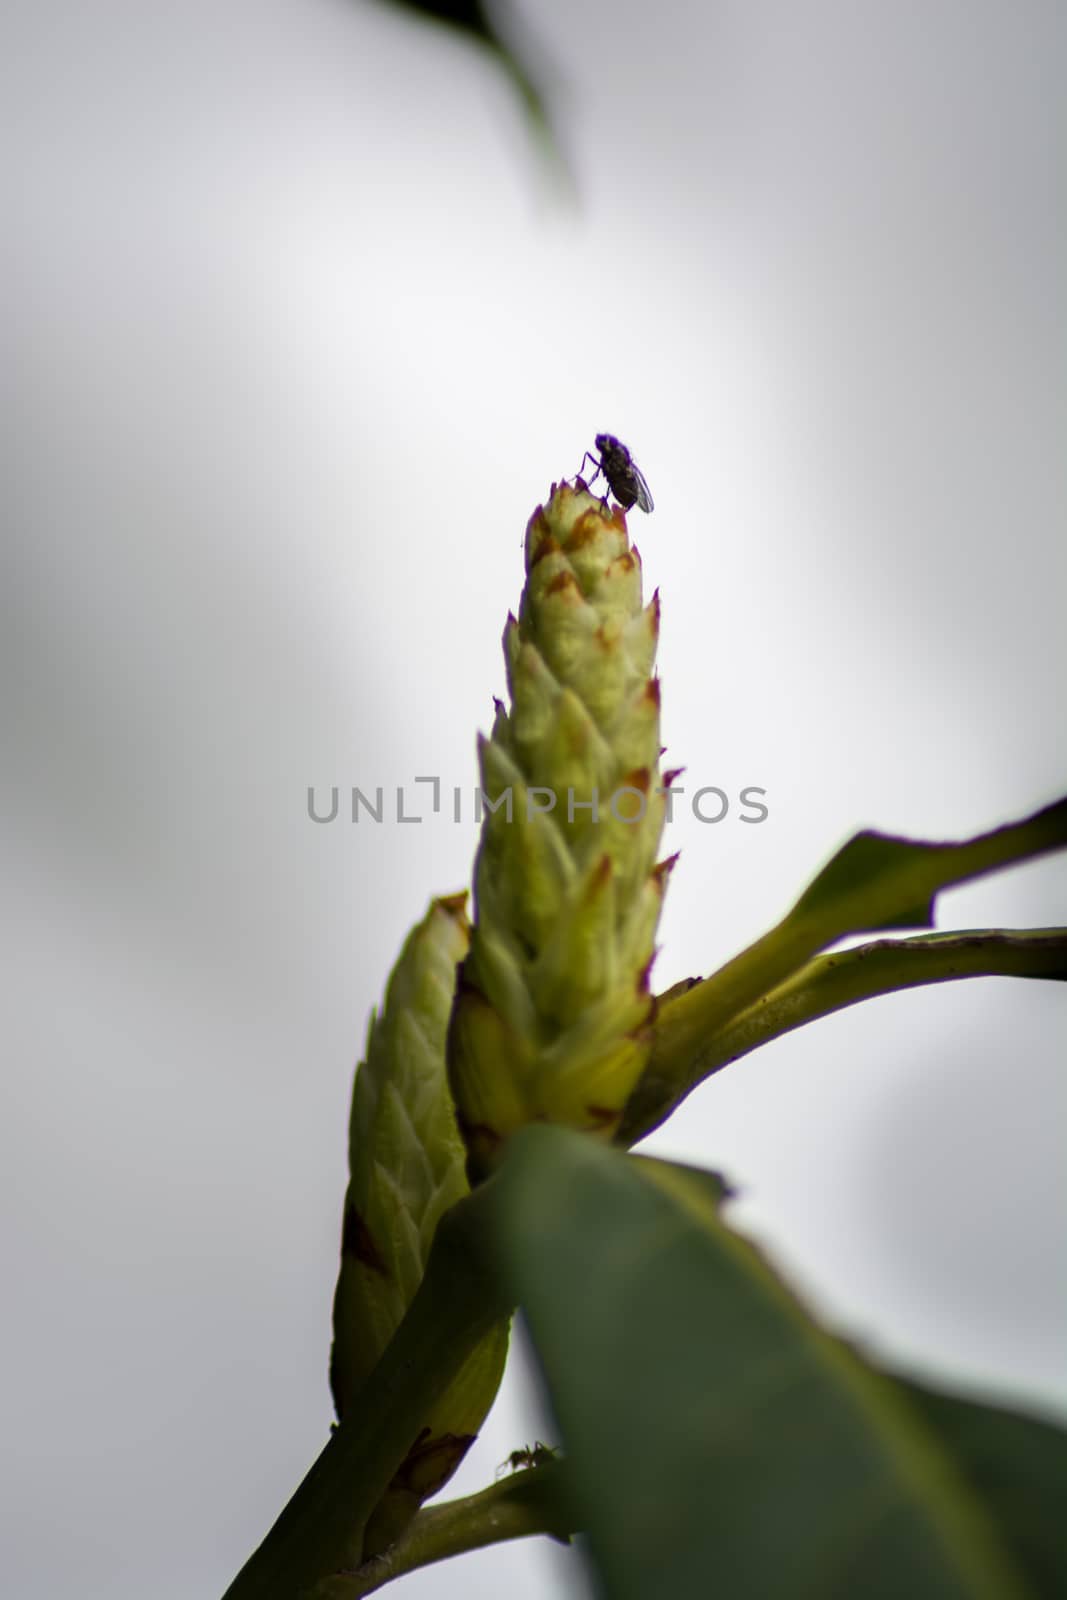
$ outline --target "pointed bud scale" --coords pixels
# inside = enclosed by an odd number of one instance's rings
[[[448,1048],[450,1082],[475,1177],[489,1171],[508,1135],[530,1120],[553,1120],[609,1139],[646,1060],[652,1003],[648,979],[667,872],[655,866],[665,811],[660,775],[660,685],[652,675],[659,628],[659,595],[644,605],[640,558],[629,542],[625,516],[564,483],[531,518],[525,539],[527,580],[517,617],[509,617],[503,639],[509,698],[478,750],[486,805],[475,872],[476,917],[452,1012]]]

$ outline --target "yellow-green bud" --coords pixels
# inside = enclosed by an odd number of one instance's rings
[[[468,1191],[464,1148],[458,1132],[445,1070],[445,1040],[458,965],[470,941],[464,895],[436,900],[409,937],[390,978],[384,1008],[371,1019],[366,1058],[356,1073],[349,1132],[350,1181],[345,1199],[340,1272],[335,1295],[330,1377],[338,1419],[358,1427],[358,1393],[396,1330],[421,1281],[437,1224],[444,1212]],[[499,1386],[506,1354],[508,1329],[503,1322],[478,1346],[448,1390],[436,1402],[367,1529],[363,1556],[372,1555],[395,1539],[423,1501],[446,1483],[477,1433]]]
[[[652,999],[648,980],[669,862],[655,865],[666,805],[660,779],[659,682],[652,674],[659,624],[658,596],[643,605],[640,555],[630,546],[624,514],[564,483],[532,517],[526,535],[527,580],[517,619],[509,617],[503,640],[511,708],[498,705],[493,731],[479,749],[486,808],[475,872],[476,912],[470,951],[463,964],[449,1034],[449,1077],[475,1176],[488,1170],[507,1135],[528,1121],[547,1120],[611,1137],[647,1058]]]

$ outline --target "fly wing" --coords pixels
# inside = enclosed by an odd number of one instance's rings
[[[646,513],[651,513],[654,508],[653,498],[643,475],[631,460],[630,469],[632,477],[631,487],[635,490],[634,501],[641,510]]]

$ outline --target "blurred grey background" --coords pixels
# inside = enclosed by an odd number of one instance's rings
[[[1064,8],[1043,2],[523,4],[512,18],[533,41],[577,194],[555,192],[505,76],[460,38],[358,0],[41,0],[3,12],[4,767],[3,1382],[0,1389],[6,1593],[184,1599],[220,1594],[320,1448],[330,1419],[326,1373],[352,1067],[399,942],[430,896],[468,883],[474,824],[310,823],[306,786],[408,787],[409,810],[430,811],[416,774],[473,790],[475,738],[504,683],[498,636],[520,588],[526,517],[605,427],[632,445],[658,505],[630,522],[663,605],[662,677],[667,754],[691,786],[765,787],[770,815],[760,827],[677,819],[666,844],[683,852],[662,931],[659,983],[711,969],[779,916],[817,867],[858,826],[959,837],[1034,810],[1067,788],[1064,492]],[[992,979],[879,1001],[781,1041],[705,1085],[652,1148],[726,1169],[744,1193],[736,1211],[834,1323],[911,1370],[1066,1415],[1067,1234],[1062,1177],[1067,997],[1057,986]],[[541,1543],[499,1548],[403,1581],[398,1594],[543,1600],[577,1583],[570,1557]],[[1067,867],[1054,859],[944,897],[941,927],[1065,922]],[[455,1490],[478,1488],[510,1451],[546,1431],[521,1356]]]

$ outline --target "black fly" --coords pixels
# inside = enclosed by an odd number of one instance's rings
[[[593,461],[596,468],[591,482],[595,482],[596,476],[603,474],[609,489],[624,510],[629,510],[635,503],[643,512],[650,513],[654,508],[654,503],[646,481],[634,461],[628,448],[613,435],[602,433],[595,436],[595,446],[599,454],[599,462],[588,452],[583,456],[582,467],[586,460]]]

